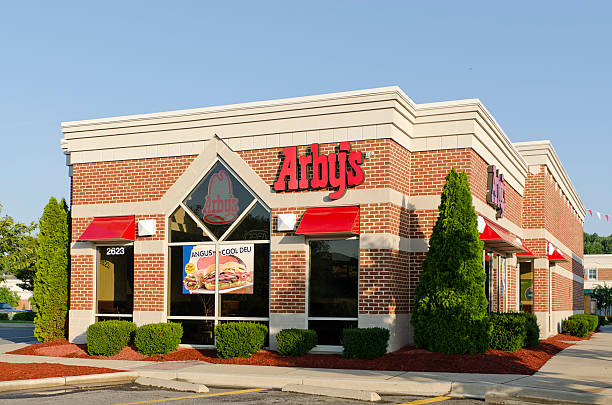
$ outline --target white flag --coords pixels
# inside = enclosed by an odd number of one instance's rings
[[[598,219],[601,219],[601,213],[599,212],[597,212]]]

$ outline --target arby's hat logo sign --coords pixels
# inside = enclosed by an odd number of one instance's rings
[[[505,200],[505,186],[503,173],[501,175],[495,165],[489,165],[488,168],[487,194],[486,195],[487,203],[496,209],[496,218],[502,218],[506,203]]]
[[[232,189],[232,185],[230,177],[226,171],[221,170],[212,175],[209,181],[208,188],[208,193],[205,199],[205,204],[202,210],[203,220],[209,224],[218,225],[230,223],[236,219],[238,210],[238,199],[233,196]]]
[[[319,143],[313,143],[306,154],[298,156],[296,146],[282,148],[282,161],[278,176],[273,185],[275,191],[287,191],[310,190],[333,188],[335,191],[329,194],[329,199],[338,199],[342,197],[348,188],[356,187],[364,182],[365,176],[361,165],[363,161],[363,152],[351,151],[351,146],[349,142],[341,142],[335,153],[319,154]]]

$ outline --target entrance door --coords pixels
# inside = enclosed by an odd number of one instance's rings
[[[534,293],[533,288],[533,261],[519,261],[520,279],[520,291],[519,306],[521,312],[532,313],[534,312],[533,301],[533,297]]]
[[[96,273],[96,315],[98,320],[125,318],[132,318],[134,290],[134,250],[132,245],[123,245],[119,246],[97,246]]]

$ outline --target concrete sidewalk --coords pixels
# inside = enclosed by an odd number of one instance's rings
[[[212,364],[198,361],[172,362],[154,362],[86,359],[0,354],[0,361],[19,363],[56,363],[74,365],[104,367],[133,372],[140,376],[167,379],[178,379],[210,386],[248,388],[281,388],[287,384],[300,384],[325,387],[366,390],[389,394],[404,394],[430,396],[445,395],[472,397],[484,399],[486,395],[495,393],[519,397],[540,398],[561,402],[565,400],[580,403],[612,404],[612,327],[607,327],[588,341],[582,341],[564,350],[553,358],[535,375],[438,373],[387,371],[316,369],[307,368]]]

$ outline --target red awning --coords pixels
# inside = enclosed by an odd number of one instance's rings
[[[296,232],[298,234],[360,234],[359,213],[359,206],[341,206],[339,207],[308,208],[305,213]]]
[[[135,237],[135,216],[121,216],[119,217],[101,217],[95,218],[83,233],[79,239],[82,241],[107,241],[111,240],[124,241],[134,241]]]
[[[516,253],[525,252],[526,250],[523,246],[521,240],[514,234],[481,215],[478,215],[478,223],[479,239],[485,242],[485,248],[502,253]]]
[[[523,248],[524,248],[525,252],[521,252],[517,253],[516,254],[518,258],[525,259],[536,258],[535,254],[530,251],[524,244],[522,244]]]
[[[549,262],[564,261],[568,261],[568,259],[564,257],[560,251],[551,243],[549,243],[548,246],[548,258]]]

